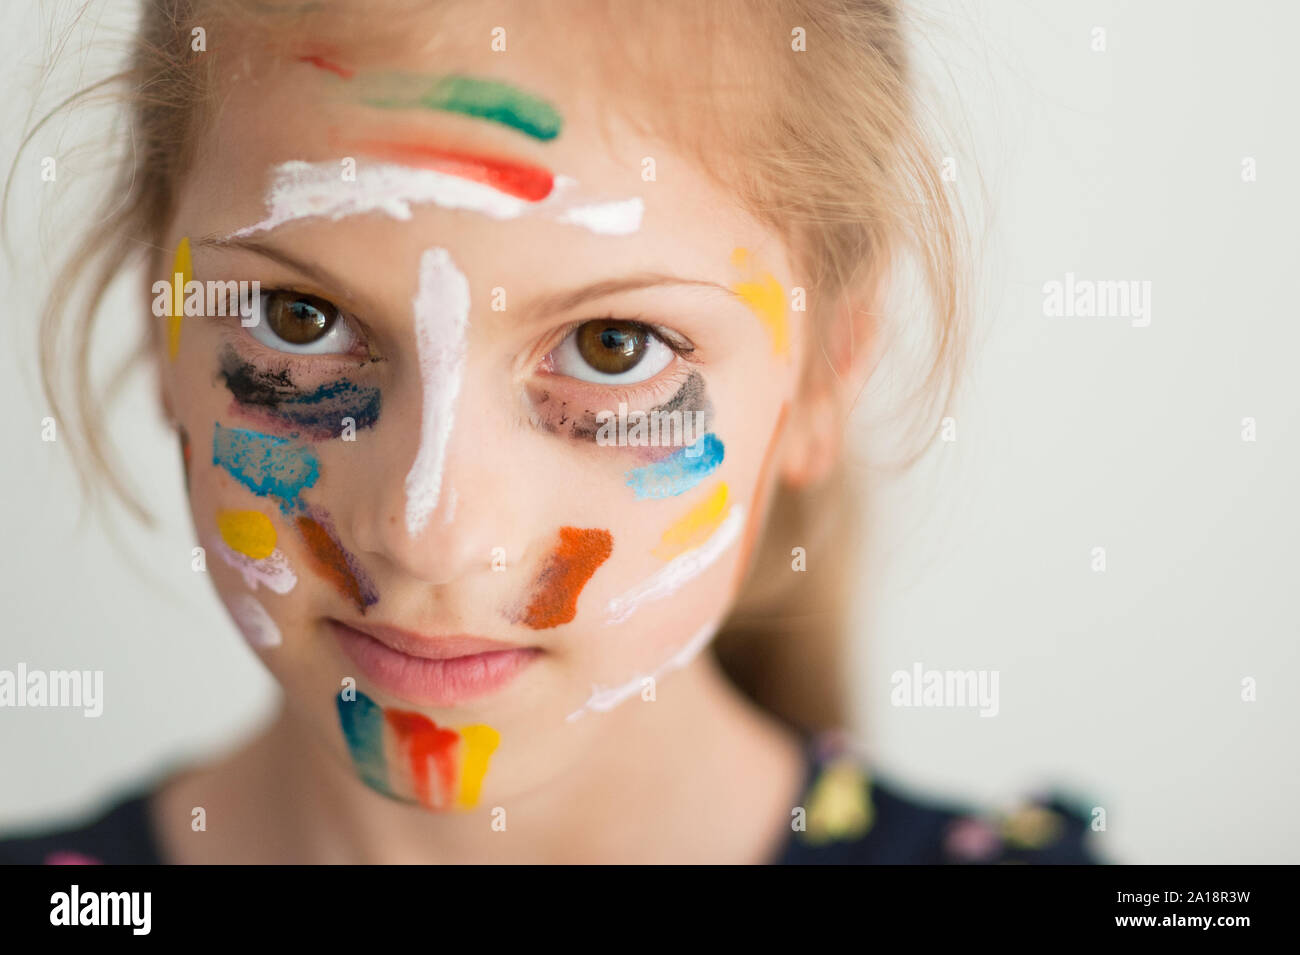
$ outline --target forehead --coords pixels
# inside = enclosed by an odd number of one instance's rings
[[[503,17],[505,36],[495,34],[490,11],[472,7],[462,16],[432,16],[398,43],[333,29],[306,31],[258,31],[252,23],[226,29],[219,45],[213,97],[190,178],[197,188],[181,206],[202,215],[206,233],[232,232],[266,218],[265,199],[278,167],[287,162],[340,163],[349,156],[362,165],[390,162],[419,168],[446,156],[486,164],[527,192],[549,176],[568,182],[574,196],[600,204],[638,198],[644,210],[638,232],[614,240],[571,227],[530,220],[523,228],[458,218],[457,233],[494,233],[484,247],[500,241],[563,242],[565,249],[657,258],[656,266],[669,267],[741,246],[779,253],[773,238],[742,208],[733,192],[688,156],[682,145],[650,132],[653,92],[627,82],[627,75],[610,82],[610,57],[590,55],[590,36],[566,47],[564,25]],[[499,39],[507,48],[493,53],[492,43]]]

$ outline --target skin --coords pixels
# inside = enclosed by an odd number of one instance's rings
[[[221,510],[254,509],[269,515],[299,580],[288,595],[256,594],[283,633],[283,645],[256,651],[284,689],[283,709],[269,728],[226,758],[176,777],[154,799],[158,833],[166,855],[177,862],[768,861],[789,835],[790,809],[799,803],[803,769],[797,735],[733,691],[707,653],[659,682],[654,704],[635,697],[612,711],[565,722],[597,685],[611,687],[659,667],[701,627],[726,616],[745,568],[739,544],[671,598],[647,604],[623,624],[606,625],[604,606],[664,566],[652,553],[665,529],[723,480],[757,523],[776,483],[811,484],[834,461],[845,401],[802,378],[812,331],[792,314],[789,359],[775,356],[762,322],[727,288],[743,278],[730,259],[743,246],[788,289],[802,283],[780,238],[745,214],[730,195],[666,143],[647,138],[525,47],[493,63],[492,75],[550,100],[564,116],[564,133],[544,145],[489,123],[428,111],[378,111],[355,103],[333,75],[267,51],[254,50],[222,90],[222,105],[183,184],[166,248],[190,236],[198,280],[255,280],[326,298],[360,321],[372,361],[361,366],[355,357],[280,355],[252,340],[236,319],[187,318],[174,362],[160,341],[157,356],[164,409],[194,444],[189,500],[199,541],[211,539]],[[486,723],[502,734],[475,811],[438,813],[382,797],[359,781],[340,730],[334,702],[342,678],[358,674],[327,628],[328,619],[386,624],[422,634],[473,634],[540,649],[539,658],[504,689],[448,709],[421,707],[358,683],[377,703],[425,713],[442,727]],[[585,196],[644,199],[643,228],[631,237],[598,236],[539,217],[504,222],[425,205],[407,222],[378,215],[297,222],[258,236],[256,241],[310,266],[310,274],[255,251],[202,243],[262,220],[270,171],[285,160],[338,161],[321,129],[366,129],[541,165],[577,179]],[[643,409],[671,398],[684,367],[702,372],[727,456],[711,480],[677,498],[637,501],[624,484],[625,471],[642,463],[629,449],[586,444],[530,426],[528,390],[538,385],[583,407],[616,408],[620,392],[543,373],[542,362],[575,323],[610,316],[659,323],[694,343],[693,359],[633,387]],[[311,568],[302,541],[272,501],[254,496],[211,462],[213,424],[276,432],[240,418],[217,371],[226,346],[250,361],[284,367],[309,387],[341,379],[382,389],[383,415],[353,442],[315,441],[322,479],[302,496],[330,514],[340,541],[359,561],[381,598],[364,616]],[[411,306],[421,251],[445,247],[471,284],[468,354],[443,473],[443,503],[420,535],[407,534],[404,479],[418,451],[422,390]],[[614,549],[585,587],[572,623],[531,631],[503,613],[525,600],[561,526],[607,529]],[[475,6],[474,48],[388,52],[384,68],[476,73],[484,61],[477,39],[507,14]],[[599,282],[650,272],[703,284],[620,292],[563,311],[533,304]],[[207,566],[223,602],[248,592],[240,574],[211,558]],[[671,174],[671,184],[642,182],[640,160],[648,155]],[[190,831],[194,806],[207,809],[208,833]],[[856,371],[836,353],[832,335],[829,358],[851,383]],[[495,286],[509,295],[505,313],[488,307]],[[507,811],[506,832],[490,828],[493,807]],[[506,571],[492,571],[491,554],[499,546],[507,555]],[[167,277],[169,253],[151,278]]]

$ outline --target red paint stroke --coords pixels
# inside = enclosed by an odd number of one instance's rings
[[[540,201],[550,195],[554,186],[554,173],[542,167],[510,160],[499,160],[446,150],[424,143],[404,141],[370,139],[355,141],[347,144],[374,156],[407,165],[434,169],[464,179],[487,185],[496,190],[527,201]]]
[[[460,740],[460,733],[439,727],[427,717],[419,713],[399,710],[385,710],[385,719],[408,756],[415,794],[421,804],[433,809],[448,808],[454,804],[456,795],[457,767],[456,755]],[[438,788],[436,795],[431,791],[429,770],[431,760],[436,767]]]
[[[339,543],[325,515],[311,516],[301,515],[296,518],[297,525],[306,543],[316,571],[328,580],[364,614],[366,608],[379,600],[371,583],[354,559]]]
[[[307,63],[319,69],[333,73],[346,80],[352,79],[355,75],[355,70],[344,67],[320,54],[308,54],[297,57],[298,61]]]
[[[560,543],[549,556],[535,583],[536,592],[519,621],[534,629],[546,629],[570,622],[576,616],[578,595],[599,567],[612,554],[612,536],[607,530],[564,527],[560,529]]]

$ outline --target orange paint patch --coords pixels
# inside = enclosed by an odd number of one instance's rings
[[[307,546],[313,567],[319,574],[331,583],[363,613],[367,607],[379,600],[368,579],[325,524],[310,516],[302,515],[297,518],[296,522]]]
[[[612,536],[607,530],[564,527],[560,529],[560,543],[548,557],[535,585],[535,593],[519,621],[534,629],[547,629],[572,621],[576,615],[578,596],[588,581],[612,553]]]

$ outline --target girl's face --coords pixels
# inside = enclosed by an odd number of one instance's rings
[[[284,687],[290,706],[371,788],[438,810],[496,804],[566,772],[601,731],[636,707],[672,704],[673,684],[664,678],[697,654],[733,601],[774,478],[797,452],[780,427],[797,388],[808,332],[789,303],[796,280],[782,245],[666,143],[643,138],[519,42],[490,54],[491,22],[472,29],[461,19],[462,48],[360,61],[338,47],[260,49],[252,38],[223,60],[218,96],[183,188],[161,274],[180,247],[175,270],[198,282],[260,282],[260,314],[251,328],[240,315],[160,319],[164,398],[182,430],[193,519],[214,582],[231,615]]]

